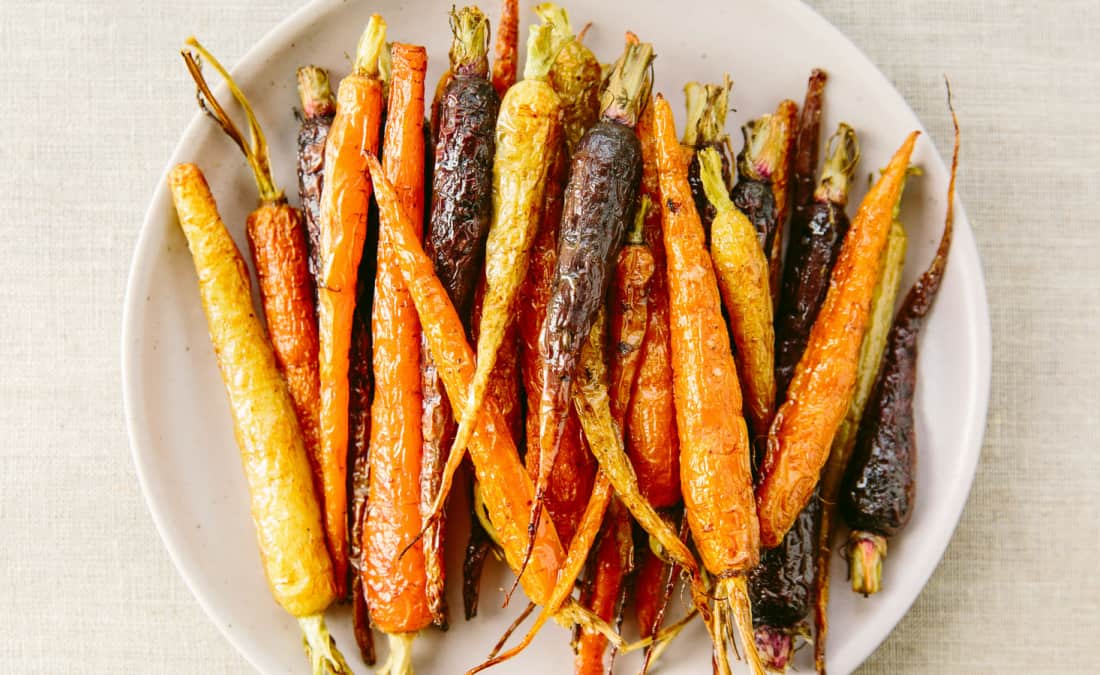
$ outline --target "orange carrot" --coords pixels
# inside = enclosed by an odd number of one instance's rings
[[[498,22],[495,49],[495,57],[492,69],[492,83],[499,96],[503,97],[506,92],[517,80],[519,25],[519,5],[518,0],[502,0],[501,15]]]
[[[632,527],[628,512],[616,499],[610,506],[606,516],[599,546],[593,564],[592,582],[588,591],[581,596],[581,602],[603,620],[612,624],[619,624],[625,597],[625,580],[633,566],[633,552]],[[575,672],[579,675],[602,675],[610,670],[616,652],[611,654],[611,663],[605,667],[603,656],[607,645],[607,638],[596,632],[582,630],[576,644]]]
[[[375,382],[369,455],[370,502],[364,527],[364,586],[373,623],[390,636],[391,648],[388,664],[397,672],[407,660],[413,634],[434,620],[428,604],[423,550],[417,546],[405,551],[407,544],[415,539],[422,525],[419,511],[421,455],[420,334],[417,316],[394,259],[392,226],[383,219],[379,229],[379,249],[372,320]],[[404,212],[417,223],[423,222],[424,199],[424,77],[427,61],[425,48],[396,43],[391,48],[393,68],[383,151],[385,174],[397,193]]]
[[[749,664],[755,673],[763,672],[753,641],[751,613],[745,576],[757,562],[759,539],[753,498],[748,430],[743,416],[740,386],[721,309],[717,280],[707,249],[702,224],[693,200],[669,104],[661,95],[654,101],[665,249],[668,256],[668,277],[672,333],[672,359],[681,463],[681,482],[688,519],[695,544],[708,572],[718,579],[712,627],[719,673],[729,672],[725,640],[729,612],[733,614]]]
[[[785,401],[777,412],[769,434],[767,449],[756,494],[762,544],[769,548],[778,545],[812,495],[828,455],[833,438],[848,409],[855,387],[860,347],[869,318],[871,301],[892,220],[892,211],[905,179],[907,166],[919,132],[912,132],[895,154],[882,176],[865,198],[847,233],[833,271],[828,292],[811,331],[808,342],[796,369]]]
[[[353,73],[343,79],[338,89],[336,114],[326,142],[324,166],[325,172],[321,209],[322,249],[321,284],[318,288],[320,343],[321,417],[321,447],[325,525],[340,597],[345,595],[348,555],[346,507],[346,485],[349,406],[348,357],[355,304],[357,275],[366,233],[366,223],[371,184],[365,169],[364,156],[376,152],[382,105],[382,87],[377,75],[377,64],[385,36],[385,22],[375,14],[369,22],[360,41]]]

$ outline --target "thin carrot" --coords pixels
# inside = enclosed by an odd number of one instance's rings
[[[606,515],[600,542],[592,562],[593,571],[590,591],[581,595],[581,602],[603,620],[616,625],[620,623],[625,599],[626,579],[633,567],[633,552],[632,527],[628,512],[619,502],[613,501]],[[600,675],[611,670],[616,652],[612,651],[610,662],[605,666],[603,657],[607,646],[607,639],[597,632],[582,630],[576,642],[575,672],[579,675]]]
[[[365,154],[379,150],[369,145],[377,142],[382,107],[381,82],[377,76],[377,63],[385,37],[385,22],[375,14],[368,23],[358,48],[354,72],[341,82],[337,96],[337,112],[326,142],[324,183],[321,212],[322,234],[322,282],[318,289],[320,342],[321,418],[321,455],[323,468],[325,523],[340,597],[345,594],[348,561],[346,493],[349,406],[348,357],[355,305],[358,270],[365,238],[368,203],[371,187],[364,163]]]
[[[815,321],[806,347],[796,369],[785,401],[778,411],[769,434],[768,446],[756,495],[762,542],[766,548],[777,545],[811,496],[828,456],[830,445],[851,401],[856,381],[859,351],[869,317],[872,296],[892,219],[891,214],[904,180],[908,163],[919,132],[912,132],[898,150],[880,179],[865,198],[846,236],[832,274],[828,293]]]
[[[404,550],[420,531],[421,407],[420,384],[420,333],[417,316],[395,261],[392,226],[382,218],[379,230],[379,250],[372,318],[375,380],[369,457],[370,475],[370,503],[364,526],[364,581],[372,622],[389,636],[391,649],[387,664],[388,672],[407,672],[412,639],[416,632],[434,621],[426,593],[426,573],[422,549]],[[423,223],[424,171],[423,126],[426,49],[394,42],[391,49],[393,67],[383,151],[385,174],[397,193],[403,209],[415,222]]]
[[[549,149],[554,147],[560,138],[560,99],[544,79],[561,45],[551,28],[544,24],[531,27],[524,81],[510,88],[502,101],[496,129],[496,152],[493,171],[493,216],[486,244],[486,291],[477,347],[477,368],[465,406],[455,410],[459,424],[436,500],[424,522],[429,523],[438,517],[449,493],[454,474],[463,459],[466,446],[476,426],[498,350],[512,316],[513,302],[520,284],[527,271],[530,248],[536,232],[549,170]]]
[[[769,283],[768,260],[758,241],[752,222],[731,202],[721,176],[721,163],[719,155],[713,148],[706,148],[697,154],[700,166],[700,178],[708,200],[714,209],[715,216],[711,227],[710,251],[725,308],[729,316],[730,330],[738,357],[736,363],[745,395],[745,405],[754,436],[761,439],[766,436],[775,408],[776,398],[773,315]]]
[[[306,225],[308,236],[310,271],[315,281],[319,282],[321,262],[321,241],[320,204],[323,180],[323,157],[326,138],[334,116],[336,103],[330,87],[327,70],[316,66],[304,66],[297,70],[298,89],[302,106],[302,119],[298,136],[298,164],[297,168],[300,202]]]
[[[497,34],[491,80],[499,96],[503,98],[508,89],[516,83],[518,60],[519,26],[519,0],[502,0],[500,18],[498,22]]]
[[[687,111],[687,119],[681,143],[687,154],[691,157],[688,175],[694,201],[709,242],[711,224],[716,214],[716,209],[707,198],[700,175],[699,152],[706,148],[712,148],[721,157],[721,178],[727,192],[732,184],[732,163],[729,150],[729,139],[725,130],[732,82],[727,73],[721,84],[702,84],[690,81],[684,88]]]
[[[791,208],[791,189],[790,185],[799,109],[797,104],[789,99],[785,99],[778,104],[773,116],[779,127],[778,135],[780,148],[779,157],[772,178],[772,187],[775,200],[776,224],[771,248],[766,252],[769,266],[769,284],[774,308],[778,302],[782,277],[783,243],[787,223]]]
[[[219,216],[216,203],[200,170],[194,164],[180,164],[170,171],[168,182],[178,217],[192,255],[212,343],[232,410],[237,440],[250,493],[251,511],[267,582],[277,603],[300,622],[314,675],[351,675],[349,668],[326,630],[323,613],[336,597],[331,560],[324,541],[320,506],[314,493],[310,467],[291,398],[258,315],[254,312],[246,264]]]
[[[745,576],[758,560],[758,532],[753,498],[748,431],[743,417],[740,387],[721,308],[716,276],[704,243],[704,234],[687,179],[687,168],[680,155],[671,108],[661,95],[654,101],[665,247],[667,255],[672,334],[672,358],[681,462],[681,480],[687,516],[695,543],[707,571],[717,579],[712,635],[719,672],[727,672],[726,635],[728,616],[732,612],[750,666],[756,674],[763,672],[753,641],[751,613]]]
[[[790,187],[791,217],[790,225],[792,237],[797,236],[806,222],[815,191],[820,139],[820,131],[824,90],[828,77],[825,71],[816,68],[811,71],[796,130],[794,155],[792,159],[789,183]]]

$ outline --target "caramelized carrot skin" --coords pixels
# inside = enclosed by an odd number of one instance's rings
[[[767,549],[778,545],[812,495],[836,432],[847,411],[856,381],[859,350],[869,316],[871,300],[892,219],[892,210],[904,181],[906,168],[917,138],[917,132],[913,132],[895,154],[880,180],[864,199],[844,241],[833,272],[828,293],[811,331],[809,341],[796,369],[785,401],[778,411],[769,434],[768,447],[756,495],[762,542]]]
[[[379,231],[379,249],[373,312],[373,364],[375,379],[369,458],[370,474],[370,502],[364,527],[364,571],[368,605],[373,623],[386,633],[413,633],[434,621],[427,599],[424,553],[419,547],[405,548],[420,532],[421,413],[419,320],[394,259],[393,234],[384,220]],[[423,118],[426,53],[424,48],[395,43],[392,48],[393,68],[384,151],[385,173],[395,188],[405,210],[415,222],[423,223],[424,173]]]
[[[621,251],[617,262],[610,303],[610,315],[612,344],[611,383],[610,397],[612,413],[622,428],[631,402],[647,326],[649,285],[655,271],[654,257],[646,245],[627,244]]]
[[[334,116],[334,112],[326,111],[321,114],[306,117],[300,127],[298,137],[297,171],[300,201],[308,234],[309,256],[309,270],[316,284],[320,285],[321,265],[321,220],[320,207],[323,184],[324,167],[324,152],[326,141]]]
[[[751,487],[750,451],[747,427],[741,414],[742,404],[740,387],[721,310],[717,280],[705,245],[702,225],[695,209],[668,102],[660,95],[655,103],[664,241],[668,262],[672,357],[678,433],[680,438],[681,486],[693,537],[702,560],[710,573],[722,577],[748,570],[758,562],[759,534]]]
[[[315,489],[318,495],[322,494],[319,424],[320,384],[318,370],[318,337],[307,251],[301,213],[285,203],[263,205],[248,216],[246,230],[258,277],[262,304],[278,367],[283,374],[299,421],[303,439],[313,472]]]
[[[808,209],[812,203],[815,187],[820,145],[820,130],[824,89],[828,75],[820,69],[814,69],[809,78],[796,132],[794,154],[791,165],[790,194],[792,239],[797,236],[807,220]]]
[[[337,113],[326,141],[324,168],[325,173],[321,207],[322,229],[322,282],[318,287],[318,305],[320,342],[321,424],[325,527],[336,575],[339,596],[345,594],[348,559],[347,543],[346,486],[350,390],[349,385],[349,347],[353,325],[358,271],[364,242],[371,185],[364,158],[367,153],[378,153],[378,134],[382,113],[382,90],[380,80],[352,74],[341,82],[337,96]]]
[[[676,426],[672,378],[669,313],[665,249],[661,223],[661,196],[657,165],[657,146],[654,125],[654,106],[651,101],[643,111],[637,127],[643,158],[641,193],[649,196],[655,206],[645,215],[646,242],[654,260],[654,273],[650,283],[647,323],[633,395],[624,427],[625,442],[643,495],[656,509],[676,506],[681,500],[679,477],[679,442]]]

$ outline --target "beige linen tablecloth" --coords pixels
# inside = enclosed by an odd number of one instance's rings
[[[135,480],[122,418],[118,352],[124,282],[145,204],[195,106],[180,95],[182,71],[175,48],[188,31],[203,35],[229,64],[297,5],[292,0],[189,0],[185,3],[7,0],[0,3],[0,240],[4,262],[0,270],[0,673],[238,673],[249,667],[209,622],[176,573],[154,529]],[[1097,573],[1100,509],[1100,424],[1095,341],[1100,334],[1100,203],[1096,198],[1100,174],[1100,3],[1090,0],[1027,3],[1007,0],[814,0],[813,5],[868,53],[926,122],[941,152],[949,151],[940,74],[951,74],[966,136],[959,190],[977,234],[988,284],[994,340],[993,387],[984,452],[968,506],[945,558],[906,618],[863,668],[865,673],[1096,671],[1096,632],[1100,625],[1100,577]]]

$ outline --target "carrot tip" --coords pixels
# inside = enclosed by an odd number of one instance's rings
[[[864,531],[854,531],[849,535],[847,555],[849,564],[849,574],[852,584],[852,591],[862,594],[866,597],[878,592],[881,588],[882,562],[887,553],[887,543],[886,538],[876,534]]]

